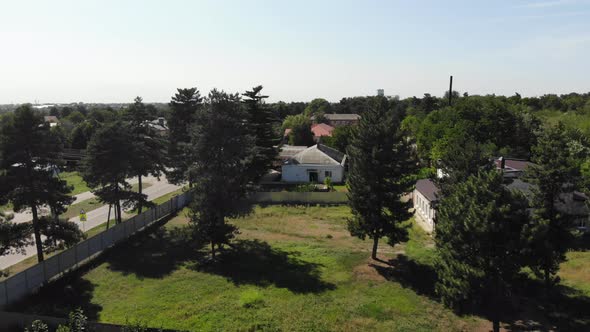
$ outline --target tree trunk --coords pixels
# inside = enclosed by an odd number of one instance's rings
[[[138,177],[138,193],[141,194],[142,194],[142,177],[140,174]],[[142,206],[140,201],[138,204],[138,214],[141,214],[142,212]]]
[[[377,251],[379,238],[380,237],[376,236],[373,238],[373,242],[372,255],[371,254],[372,259],[377,260]]]
[[[212,241],[211,243],[211,248],[212,258],[215,259],[215,245]]]
[[[496,313],[494,313],[495,316],[493,320],[493,332],[499,332],[500,330],[500,323]],[[498,309],[493,309],[496,310]]]
[[[106,229],[109,229],[110,219],[112,204],[109,204],[109,208],[107,218],[107,222]]]
[[[33,216],[33,225],[34,233],[36,248],[37,252],[38,262],[44,261],[44,257],[42,248],[41,235],[38,218],[37,209],[36,205],[31,203],[31,207]]]
[[[55,208],[51,207],[51,211],[54,218],[54,225],[52,226],[54,233],[52,234],[55,234],[55,230],[59,221],[59,217],[58,213],[57,213]],[[57,240],[55,236],[53,239],[53,243],[56,248],[57,246]]]
[[[116,204],[117,221],[117,224],[120,224],[122,221],[121,210],[121,206],[120,201],[117,201]]]

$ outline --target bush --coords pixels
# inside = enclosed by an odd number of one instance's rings
[[[31,326],[29,330],[29,328],[25,328],[25,332],[49,332],[49,329],[47,325],[43,322],[39,320],[34,320],[36,321],[33,321]]]
[[[248,289],[241,293],[239,301],[240,306],[246,308],[253,308],[262,305],[264,302],[263,298],[263,294],[259,291],[255,289]]]

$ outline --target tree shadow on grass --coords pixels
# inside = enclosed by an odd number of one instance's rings
[[[94,321],[98,320],[99,313],[102,309],[102,306],[91,303],[95,286],[89,281],[80,277],[76,274],[70,274],[61,279],[51,283],[44,287],[37,293],[18,302],[9,307],[7,311],[11,311],[56,317],[67,318],[70,312],[78,308],[82,309],[89,320]]]
[[[264,287],[272,285],[281,288],[286,288],[295,293],[318,293],[336,288],[333,284],[323,281],[319,269],[322,265],[304,261],[296,257],[297,253],[284,251],[271,247],[268,243],[257,240],[240,240],[234,242],[230,248],[221,252],[216,261],[200,264],[195,264],[192,268],[198,271],[223,276],[237,285],[248,284]]]
[[[188,261],[193,261],[202,258],[203,254],[197,250],[201,247],[194,239],[188,227],[176,227],[168,230],[163,228],[159,228],[148,234],[145,234],[120,245],[117,250],[110,253],[106,258],[110,270],[124,273],[125,274],[134,274],[139,278],[163,278],[179,268],[183,264]]]
[[[420,263],[407,257],[406,255],[401,254],[394,258],[388,261],[380,261],[387,265],[370,264],[381,276],[390,281],[395,281],[402,285],[402,287],[411,289],[418,294],[427,296],[433,300],[435,297],[435,292],[434,287],[437,280],[437,274],[431,266]]]

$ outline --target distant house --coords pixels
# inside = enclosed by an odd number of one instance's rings
[[[417,181],[415,189],[412,194],[413,206],[415,210],[416,220],[421,227],[430,233],[434,231],[435,207],[438,200],[439,189],[433,181],[429,179],[422,179]]]
[[[333,127],[337,127],[349,125],[353,125],[358,124],[358,123],[360,119],[360,115],[356,114],[324,114],[324,116],[327,120],[327,124]],[[311,117],[312,121],[316,120],[314,116]]]
[[[148,126],[155,131],[161,136],[166,136],[168,133],[168,128],[166,119],[162,117],[160,117],[156,119],[149,122],[148,121]]]
[[[53,127],[58,125],[59,123],[58,117],[49,115],[50,116],[44,116],[44,121],[47,123],[49,123],[50,127]]]
[[[320,138],[323,137],[328,136],[328,137],[332,136],[332,132],[335,128],[331,126],[324,123],[321,123],[317,124],[313,124],[311,128],[312,133],[313,131],[314,137],[315,142],[319,142]]]
[[[344,171],[346,160],[346,155],[336,150],[321,144],[317,144],[294,154],[284,162],[282,166],[282,181],[293,183],[321,183],[329,176],[334,183],[340,183],[344,181]]]
[[[433,181],[429,179],[421,179],[416,183],[416,187],[412,194],[413,204],[418,223],[421,226],[428,232],[434,231],[435,227],[434,221],[436,213],[436,206],[438,199],[439,189]],[[507,182],[506,187],[520,192],[530,199],[532,196],[532,190],[536,186],[520,179],[527,167],[533,164],[529,161],[514,159],[506,159],[501,157],[494,160],[497,171],[502,171]],[[585,202],[589,199],[585,194],[576,191],[564,194],[560,197],[561,201],[556,203],[556,207],[561,211],[573,217],[574,226],[582,230],[587,230],[589,226],[589,222],[590,210]],[[439,177],[444,176],[443,172],[438,170],[437,174]]]

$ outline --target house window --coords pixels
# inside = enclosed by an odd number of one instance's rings
[[[331,179],[332,175],[332,172],[330,171],[325,171],[325,177],[330,177]]]

